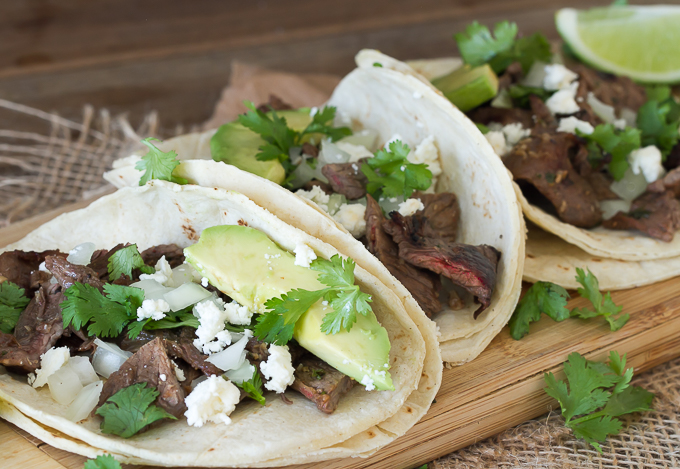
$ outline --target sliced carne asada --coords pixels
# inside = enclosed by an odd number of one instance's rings
[[[366,236],[369,251],[379,259],[387,268],[392,275],[404,285],[421,307],[429,318],[443,308],[439,299],[439,291],[441,284],[439,276],[427,270],[418,268],[410,264],[399,257],[398,246],[384,230],[383,225],[385,218],[382,213],[382,209],[374,198],[368,195],[365,215],[366,225]]]
[[[680,166],[680,143],[677,143],[671,150],[665,161],[663,163],[664,168],[669,171],[670,171]]]
[[[186,393],[177,378],[172,364],[165,349],[162,339],[156,338],[141,348],[121,366],[119,370],[113,373],[105,383],[102,390],[97,408],[104,404],[106,400],[120,390],[138,383],[145,383],[149,386],[156,388],[160,394],[154,403],[179,419],[187,409],[184,400]]]
[[[149,248],[140,253],[145,265],[155,266],[161,257],[165,256],[166,260],[172,268],[178,267],[180,265],[185,261],[184,253],[182,248],[174,244],[169,244],[165,245],[160,245]]]
[[[40,356],[30,352],[22,348],[17,341],[14,335],[0,332],[0,364],[13,372],[26,374],[34,371],[39,367]]]
[[[654,238],[667,242],[672,241],[676,231],[680,228],[680,202],[676,199],[671,191],[661,192],[648,192],[633,200],[629,213],[619,212],[611,218],[603,222],[603,227],[613,229],[622,230],[635,229],[645,233]]]
[[[392,212],[391,219],[383,222],[384,231],[390,234],[399,247],[399,256],[413,265],[447,277],[455,284],[460,286],[474,295],[481,306],[474,313],[475,318],[489,306],[496,285],[496,269],[500,254],[495,248],[486,245],[476,246],[457,243],[446,243],[439,239],[420,236],[423,227],[417,225],[421,222],[411,217],[404,217],[398,212]]]
[[[680,167],[671,170],[662,178],[656,180],[648,185],[647,190],[650,192],[661,193],[668,190],[672,192],[675,197],[680,197]]]
[[[646,92],[642,86],[636,84],[630,79],[626,77],[613,75],[595,70],[585,65],[576,63],[568,67],[579,75],[579,83],[584,84],[588,92],[592,92],[597,99],[605,104],[612,106],[620,113],[624,107],[636,112],[647,100]]]
[[[291,110],[292,106],[283,101],[283,100],[274,94],[270,94],[267,103],[262,104],[257,107],[257,109],[263,112],[268,112],[272,110],[276,111],[287,110]]]
[[[344,195],[347,199],[352,200],[358,199],[366,195],[366,187],[368,180],[361,170],[362,161],[354,163],[348,163],[328,164],[324,165],[321,169],[322,174],[327,178],[334,192]]]
[[[333,190],[330,184],[320,181],[316,179],[312,179],[303,185],[302,188],[306,191],[311,191],[316,185],[324,192],[329,195],[333,195]]]
[[[66,258],[59,256],[47,256],[45,262],[47,270],[49,270],[60,285],[65,289],[69,288],[76,283],[88,284],[96,288],[101,289],[105,283],[100,279],[98,274],[92,269],[86,266],[73,264],[67,261]]]
[[[302,146],[301,150],[302,154],[310,156],[314,158],[317,158],[319,154],[319,148],[316,146],[306,142]]]
[[[460,216],[460,211],[456,195],[449,192],[430,194],[418,191],[412,195],[412,198],[420,199],[424,206],[423,210],[418,211],[412,216],[419,220],[419,224],[422,228],[421,236],[441,239],[442,241],[452,243],[456,241],[458,223]]]
[[[529,99],[532,115],[534,131],[545,129],[557,129],[557,121],[550,111],[548,107],[542,99],[535,95],[530,95]]]
[[[575,135],[561,132],[546,132],[535,133],[519,142],[504,159],[505,166],[511,171],[515,180],[527,182],[534,186],[555,208],[560,219],[577,227],[590,228],[599,224],[602,219],[602,214],[596,194],[590,184],[574,168],[569,158],[569,151],[580,144]]]
[[[32,295],[37,289],[36,275],[39,275],[39,266],[43,262],[47,256],[61,256],[65,257],[68,255],[54,250],[41,252],[27,251],[14,251],[8,251],[0,254],[0,276],[4,277],[9,281],[16,284],[20,287],[25,289],[28,296]]]
[[[307,355],[300,360],[295,371],[295,380],[291,387],[296,390],[315,403],[318,409],[328,414],[333,413],[337,408],[340,397],[354,386],[355,381],[329,365],[322,360],[313,356]]]
[[[508,89],[511,85],[518,84],[522,79],[524,75],[522,67],[519,62],[514,62],[508,66],[504,72],[499,77],[499,89]]]

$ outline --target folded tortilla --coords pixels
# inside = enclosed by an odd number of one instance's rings
[[[476,245],[487,244],[495,247],[502,253],[497,272],[497,282],[490,306],[474,320],[473,314],[479,305],[470,303],[460,311],[444,310],[433,317],[439,329],[442,358],[447,362],[457,364],[468,362],[478,356],[508,321],[519,298],[524,258],[524,223],[508,172],[476,126],[422,77],[407,65],[376,51],[366,50],[357,55],[358,67],[341,81],[328,102],[356,126],[377,131],[379,143],[385,143],[395,134],[412,147],[432,134],[438,147],[443,172],[438,181],[436,191],[456,193],[461,212],[458,242]],[[208,144],[214,130],[199,134],[190,134],[168,140],[158,146],[163,150],[175,149],[183,163],[173,173],[201,186],[229,188],[241,192],[285,221],[330,244],[344,254],[352,257],[363,267],[395,291],[404,302],[412,318],[425,315],[412,296],[364,246],[315,204],[297,196],[280,186],[226,164],[212,161]],[[118,187],[137,185],[142,173],[133,167],[140,155],[133,155],[115,162],[113,170],[105,174],[105,178]]]
[[[366,456],[406,432],[428,409],[440,385],[442,364],[437,349],[430,346],[423,337],[423,330],[430,343],[435,335],[434,328],[422,320],[417,325],[410,317],[396,294],[363,268],[357,267],[355,277],[362,290],[372,295],[374,313],[387,331],[391,342],[390,362],[395,391],[368,392],[358,385],[341,398],[338,408],[331,416],[320,412],[312,402],[292,390],[285,395],[294,403],[288,405],[271,393],[264,408],[253,401],[243,401],[232,414],[230,425],[209,423],[199,428],[187,426],[185,419],[168,422],[127,439],[100,433],[98,416],[75,424],[63,416],[67,408],[53,400],[47,388],[35,389],[28,385],[25,378],[7,373],[0,374],[0,400],[7,404],[2,415],[18,411],[12,421],[29,432],[34,431],[53,445],[90,456],[93,451],[110,452],[124,461],[172,466],[219,466],[250,467],[289,464],[348,456]],[[232,191],[188,185],[182,186],[162,181],[153,181],[142,187],[125,188],[98,200],[86,208],[59,216],[3,250],[69,250],[83,242],[94,242],[97,248],[109,249],[119,243],[135,242],[141,250],[160,244],[175,244],[185,247],[196,242],[203,229],[215,225],[246,224],[265,233],[280,246],[290,251],[298,244],[307,244],[319,257],[328,258],[339,252],[328,244],[284,222],[243,195]]]

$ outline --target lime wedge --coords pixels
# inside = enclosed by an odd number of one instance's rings
[[[650,83],[680,83],[680,6],[657,5],[655,6],[625,6],[594,9],[583,11],[568,8],[559,10],[556,14],[556,26],[563,39],[580,59],[596,68],[619,75],[628,76],[638,81]]]

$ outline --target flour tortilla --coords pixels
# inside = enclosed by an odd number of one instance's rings
[[[141,462],[172,466],[226,466],[243,467],[301,462],[344,456],[368,454],[402,434],[415,423],[411,414],[424,414],[441,383],[441,363],[430,354],[425,371],[427,344],[395,294],[361,267],[356,267],[356,279],[362,290],[372,295],[374,313],[388,332],[392,346],[390,355],[391,371],[396,391],[368,392],[358,385],[341,399],[338,409],[332,416],[320,412],[312,402],[292,391],[286,394],[294,405],[288,405],[271,394],[265,407],[251,401],[241,403],[232,415],[232,425],[209,423],[200,428],[189,427],[184,419],[168,423],[128,439],[100,434],[98,419],[91,418],[77,424],[62,417],[66,409],[51,398],[47,387],[35,391],[23,378],[8,374],[0,375],[0,400],[8,403],[28,419],[59,432],[88,446]],[[125,188],[98,200],[86,208],[57,217],[5,249],[37,250],[56,249],[66,251],[83,242],[95,242],[97,248],[110,248],[121,242],[135,242],[142,250],[154,245],[172,243],[185,246],[195,243],[203,229],[214,225],[244,223],[265,233],[279,245],[291,252],[301,242],[311,247],[320,257],[329,258],[337,252],[333,247],[282,221],[241,194],[221,189],[178,185],[161,181],[153,181],[144,187]],[[376,443],[364,443],[352,437],[375,429]]]
[[[439,149],[443,172],[438,181],[437,191],[451,191],[457,194],[461,211],[459,242],[493,245],[503,253],[498,269],[498,283],[490,306],[475,320],[472,315],[478,306],[471,303],[462,311],[445,310],[434,317],[439,329],[443,361],[457,364],[464,363],[476,357],[507,322],[519,298],[524,255],[524,224],[508,172],[478,129],[425,79],[405,64],[376,51],[366,50],[357,55],[357,68],[339,83],[328,103],[337,107],[339,114],[350,120],[355,128],[369,128],[378,132],[381,144],[396,134],[413,147],[432,134]],[[345,254],[354,258],[366,269],[395,291],[405,303],[412,317],[424,314],[411,295],[376,258],[367,253],[364,246],[314,204],[295,196],[285,189],[271,182],[246,173],[232,166],[205,160],[211,160],[209,149],[199,143],[206,137],[201,134],[191,134],[166,141],[163,148],[193,147],[194,151],[178,155],[184,160],[175,173],[199,185],[231,188],[243,193],[284,220],[329,243]],[[106,179],[119,187],[137,184],[142,173],[133,168],[138,156],[119,161],[114,170],[105,174]],[[465,338],[465,347],[459,346]]]

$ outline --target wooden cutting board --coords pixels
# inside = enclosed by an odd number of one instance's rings
[[[590,359],[605,360],[610,350],[627,353],[629,366],[634,366],[637,373],[680,356],[680,277],[654,285],[613,293],[612,298],[632,317],[623,329],[614,333],[610,332],[605,322],[597,319],[587,321],[574,319],[556,323],[546,317],[532,325],[530,334],[520,341],[513,340],[505,328],[473,363],[444,370],[442,388],[428,414],[406,434],[368,459],[346,459],[294,467],[298,469],[355,469],[371,467],[379,469],[412,468],[498,433],[557,407],[557,403],[544,393],[543,374],[548,371],[562,375],[562,365],[569,353],[576,351]],[[51,447],[0,419],[0,451],[3,468],[40,469],[64,468],[82,469],[85,458]],[[33,229],[61,212],[85,206],[84,202],[0,230],[0,246],[16,241]],[[587,302],[575,295],[568,307],[585,306]]]

